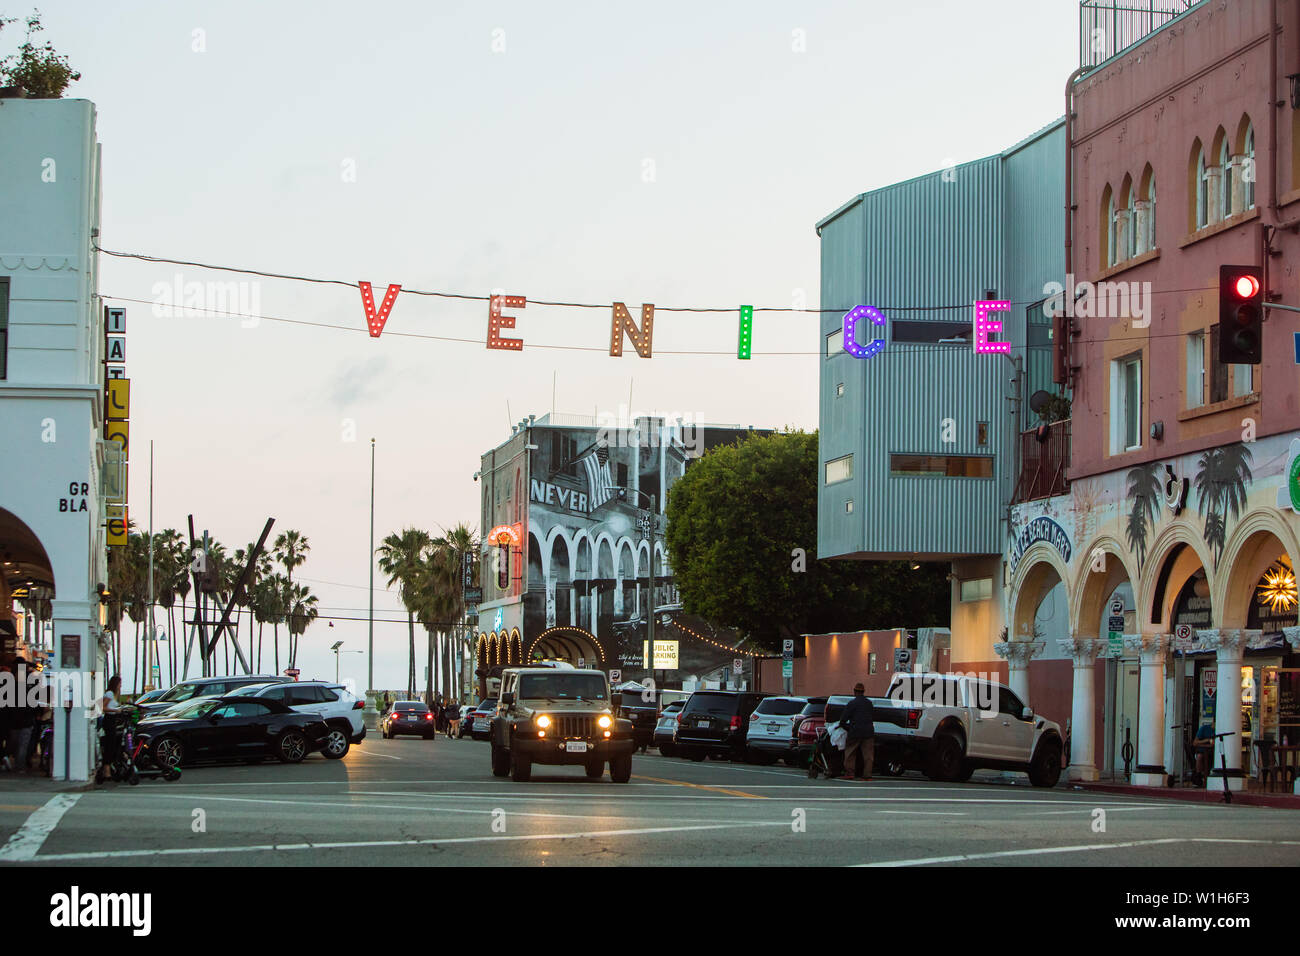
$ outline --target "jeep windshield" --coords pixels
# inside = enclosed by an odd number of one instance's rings
[[[555,672],[547,674],[524,674],[520,676],[520,689],[518,695],[519,699],[580,700],[603,700],[607,699],[605,679],[600,675],[592,674]]]

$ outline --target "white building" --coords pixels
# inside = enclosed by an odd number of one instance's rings
[[[67,777],[85,781],[93,767],[92,709],[106,678],[106,642],[101,640],[99,588],[108,583],[103,482],[105,379],[105,324],[98,289],[97,258],[92,248],[100,223],[100,156],[94,104],[84,100],[34,100],[0,99],[0,445],[6,452],[0,479],[0,631],[11,634],[23,627],[22,647],[47,647],[51,669],[62,679],[55,704],[55,777],[65,777],[64,741],[70,739]],[[48,597],[52,616],[45,627],[33,628],[22,602]],[[0,664],[11,663],[19,644],[12,636],[0,646]],[[75,706],[65,712],[66,688],[77,687]]]

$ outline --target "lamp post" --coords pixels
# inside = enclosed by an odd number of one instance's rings
[[[375,477],[375,439],[371,437],[370,530],[368,555],[369,579],[368,648],[368,670],[366,700],[364,716],[367,727],[374,730],[378,725],[378,713],[375,703],[374,680],[374,549],[374,499]],[[338,661],[336,652],[336,679]]]

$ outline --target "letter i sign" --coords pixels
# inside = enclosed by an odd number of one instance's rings
[[[370,337],[379,337],[386,323],[397,296],[401,289],[401,284],[389,284],[380,309],[376,311],[371,283],[366,281],[360,281],[359,284],[369,331]]]

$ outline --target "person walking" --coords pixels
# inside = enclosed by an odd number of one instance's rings
[[[870,699],[866,697],[864,685],[860,682],[854,686],[854,699],[846,705],[840,720],[840,725],[847,733],[844,755],[844,780],[854,780],[856,757],[860,752],[862,759],[861,780],[868,781],[872,779],[874,759],[874,709]]]
[[[460,707],[457,701],[453,700],[448,703],[445,714],[448,739],[456,739],[459,730],[460,718]]]

